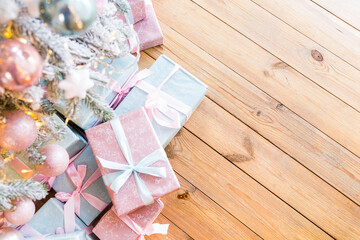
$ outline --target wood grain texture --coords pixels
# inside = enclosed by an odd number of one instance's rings
[[[163,224],[169,224],[169,227],[168,234],[166,235],[155,234],[150,236],[145,236],[145,239],[150,240],[193,240],[193,239],[177,226],[162,214],[155,220],[156,223]]]
[[[288,0],[284,1],[280,0],[251,0],[294,28],[344,60],[358,69],[360,69],[360,48],[357,46],[360,41],[360,32],[319,6],[310,1],[296,0]]]
[[[166,149],[167,154],[175,171],[186,179],[191,179],[190,181],[195,184],[197,188],[212,199],[227,211],[263,238],[268,239],[289,239],[293,238],[306,239],[331,239],[331,237],[270,192],[216,152],[192,134],[187,129],[182,129],[169,145]]]
[[[174,2],[169,0],[156,0],[154,3],[158,12],[159,19],[165,22],[172,28],[229,67],[240,74],[255,85],[263,90],[293,111],[350,150],[360,156],[360,148],[358,148],[358,142],[360,142],[360,128],[354,128],[354,126],[360,126],[360,113],[338,99],[302,75],[287,64],[272,55],[222,22],[188,0],[180,0],[176,3],[185,6],[181,8],[174,6]],[[349,121],[343,121],[345,117]],[[207,25],[212,27],[206,28]]]
[[[295,114],[283,105],[260,90],[217,60],[171,29],[166,24],[161,25],[165,35],[165,42],[164,46],[145,51],[156,59],[161,54],[165,54],[173,59],[186,69],[210,86],[207,95],[221,106],[226,109],[249,126],[286,152],[349,197],[360,204],[360,159],[348,151]],[[154,61],[147,56],[143,56],[150,62]]]
[[[360,2],[355,0],[343,0],[339,1],[333,0],[310,0],[313,2],[319,5],[336,16],[355,28],[359,30],[360,30],[360,18],[359,20],[360,12]]]

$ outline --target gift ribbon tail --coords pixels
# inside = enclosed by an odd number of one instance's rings
[[[87,202],[88,202],[95,208],[101,212],[106,208],[108,204],[104,202],[98,198],[88,193],[84,193],[83,191],[82,195]]]
[[[134,172],[134,173],[136,184],[138,188],[139,194],[144,204],[145,205],[149,205],[155,202],[154,201],[154,200],[151,194],[151,193],[144,182],[141,178],[137,172]]]
[[[64,208],[64,227],[65,233],[71,233],[75,231],[75,213],[74,198],[72,197],[65,203]]]

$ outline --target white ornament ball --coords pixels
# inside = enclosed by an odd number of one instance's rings
[[[66,169],[69,163],[69,156],[66,150],[66,149],[59,145],[55,144],[50,144],[45,146],[40,149],[40,153],[46,157],[46,158],[45,162],[41,165],[37,165],[36,168],[37,171],[42,174],[49,177],[54,177],[59,175],[63,173]]]
[[[8,227],[4,227],[6,228],[0,228],[0,240],[24,240],[22,233],[15,229]]]
[[[24,200],[17,201],[15,204],[15,208],[13,211],[9,210],[4,212],[4,216],[6,220],[10,223],[14,225],[21,225],[25,224],[31,220],[35,212],[35,205],[32,200],[28,199],[22,199]]]

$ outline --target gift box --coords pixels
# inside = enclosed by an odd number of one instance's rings
[[[129,23],[130,24],[134,24],[142,20],[146,17],[145,2],[144,0],[128,0],[128,1],[130,8],[128,12],[119,16],[121,19]]]
[[[204,97],[207,90],[207,86],[185,70],[180,67],[166,56],[162,55],[155,62],[150,69],[154,74],[148,77],[136,85],[119,105],[115,111],[116,115],[122,115],[144,105],[152,119],[152,124],[159,139],[163,147],[166,147],[171,140],[185,123],[192,113],[198,106]]]
[[[64,216],[64,204],[60,202],[54,198],[51,198],[40,208],[29,222],[19,230],[24,234],[27,239],[36,239],[37,235],[28,234],[36,232],[42,235],[49,235],[44,239],[78,239],[76,238],[69,238],[69,236],[73,237],[74,236],[84,236],[84,231],[83,231],[86,226],[79,218],[75,216],[75,230],[71,230],[72,226],[68,226],[74,224],[71,220],[71,216]],[[94,240],[97,238],[92,234],[90,234],[85,237],[79,238],[80,239]],[[65,234],[56,234],[60,232],[65,232]],[[66,234],[69,234],[67,237],[66,238]],[[80,231],[80,233],[77,232]]]
[[[14,159],[5,164],[4,171],[8,179],[28,179],[32,177],[35,172],[31,169],[33,164],[30,164],[28,160],[26,155],[19,155]],[[79,134],[73,129],[69,126],[65,126],[65,135],[61,141],[49,140],[48,144],[54,143],[59,145],[65,148],[71,157],[77,154],[80,150],[86,146],[86,140]],[[54,121],[60,125],[64,125],[65,124],[57,115],[53,115]]]
[[[69,197],[73,196],[78,203],[80,208],[77,213],[78,217],[87,225],[90,225],[91,223],[111,201],[110,197],[105,186],[97,165],[95,158],[91,150],[90,146],[87,146],[81,154],[76,157],[65,173],[62,174],[57,177],[53,185],[53,189],[58,192],[56,195],[60,200],[67,201]],[[78,172],[74,174],[74,168]],[[61,192],[70,194],[60,194]],[[96,198],[95,202],[92,198]],[[79,176],[81,180],[78,180]]]
[[[164,207],[163,203],[159,199],[156,202],[150,205],[141,208],[127,215],[119,217],[116,214],[113,208],[108,211],[101,219],[98,223],[93,230],[93,233],[102,240],[134,240],[138,238],[143,235],[162,234],[166,234],[167,232],[168,225],[153,224],[153,223],[160,213]]]
[[[129,53],[126,57],[119,58],[112,60],[108,59],[104,59],[103,61],[109,63],[111,66],[112,70],[109,71],[109,74],[108,74],[110,82],[109,83],[113,84],[111,80],[113,80],[120,86],[124,85],[133,73],[137,71],[138,67],[136,63],[136,58]],[[85,130],[90,128],[96,124],[99,119],[95,116],[90,108],[84,104],[83,104],[77,113],[74,117],[70,119],[81,128]],[[93,89],[103,100],[110,105],[117,95],[117,92],[113,91],[111,87],[95,86]],[[62,101],[62,102],[54,104],[54,108],[62,114],[64,115],[67,105],[67,101]],[[96,71],[102,71],[105,66],[98,64]],[[113,70],[116,71],[112,74]]]
[[[134,24],[134,29],[137,33],[139,38],[140,44],[140,50],[144,50],[155,46],[163,44],[163,35],[152,4],[151,0],[146,0],[145,4],[146,15],[145,19]],[[137,52],[133,50],[132,52]]]
[[[139,208],[152,203],[156,200],[165,195],[176,190],[180,187],[177,179],[162,147],[152,127],[144,108],[140,108],[112,120],[85,131],[90,145],[96,159],[111,198],[115,209],[118,216],[127,214]]]

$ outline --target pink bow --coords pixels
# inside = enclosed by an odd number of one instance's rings
[[[101,176],[100,170],[98,169],[93,173],[87,181],[83,184],[84,179],[86,175],[87,167],[86,165],[78,165],[77,171],[73,163],[71,163],[66,171],[70,179],[76,188],[70,195],[70,193],[60,192],[55,195],[56,198],[61,201],[67,203],[64,205],[65,223],[65,231],[68,232],[68,231],[73,232],[75,229],[75,212],[80,218],[80,196],[81,196],[94,207],[100,211],[104,210],[107,206],[107,204],[98,198],[88,193],[82,192],[86,189]]]
[[[138,234],[136,240],[145,240],[145,235],[149,236],[153,234],[162,234],[166,235],[168,230],[169,224],[158,224],[156,223],[151,225],[144,229],[143,229],[127,215],[123,216],[121,216],[120,219],[130,228],[136,233]]]
[[[180,117],[179,112],[185,114],[188,120],[192,112],[192,108],[189,106],[169,95],[161,91],[162,87],[180,68],[177,64],[163,82],[156,88],[150,84],[144,81],[141,81],[135,86],[147,93],[148,95],[144,106],[150,119],[154,119],[158,124],[162,126],[176,129],[181,127]]]
[[[148,69],[145,69],[139,72],[134,72],[130,77],[125,83],[123,86],[119,86],[121,85],[116,81],[112,79],[111,78],[107,86],[110,89],[117,93],[117,95],[110,104],[110,107],[114,109],[117,107],[124,97],[128,94],[132,87],[133,87],[140,81],[148,77],[154,73]]]

